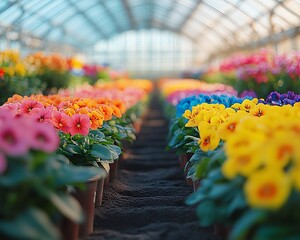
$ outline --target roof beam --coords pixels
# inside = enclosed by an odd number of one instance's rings
[[[36,10],[32,11],[29,10],[31,9],[26,10],[27,13],[29,13],[27,17],[23,17],[23,15],[22,15],[18,18],[11,24],[16,25],[20,24],[20,23],[25,21],[30,18],[34,15],[38,13],[39,13],[39,11],[49,4],[49,1],[44,1],[43,3],[39,5],[39,6]]]
[[[4,7],[0,9],[0,14],[4,12],[8,9],[20,1],[18,0],[14,0],[16,1],[12,1],[6,4]]]
[[[291,9],[289,7],[285,6],[284,1],[276,0],[274,0],[278,3],[277,4],[276,6],[280,6],[279,5],[283,6],[286,10],[292,14],[297,17],[299,17],[300,15],[299,13],[297,13]]]
[[[183,31],[182,30],[185,25],[191,18],[195,13],[196,12],[199,5],[202,1],[203,0],[197,0],[195,3],[195,5],[188,14],[180,24],[177,28],[179,33]]]
[[[131,24],[131,28],[133,29],[137,29],[137,23],[134,17],[129,4],[128,0],[120,0],[122,3],[126,13],[127,13],[129,21]]]
[[[149,28],[151,28],[153,24],[154,13],[155,3],[153,0],[148,0],[148,4],[150,7],[150,14],[147,25],[148,25]]]
[[[229,48],[222,51],[218,51],[210,55],[206,61],[208,62],[214,59],[215,57],[220,56],[225,56],[230,54],[234,52],[245,50],[251,50],[259,48],[265,46],[270,43],[272,44],[276,44],[284,40],[293,38],[299,35],[300,35],[300,26],[297,26],[297,27],[289,29],[279,33],[260,39],[256,41],[252,41],[249,43],[245,44],[242,46],[237,46],[234,48]]]
[[[100,0],[100,3],[103,8],[109,16],[113,21],[117,31],[120,32],[124,31],[123,30],[121,26],[119,24],[116,18],[115,19],[115,15],[111,12],[109,8],[107,7],[106,2],[105,0]]]
[[[78,6],[69,0],[67,0],[70,5],[77,11],[77,13],[81,14],[88,23],[99,33],[100,33],[102,39],[103,38],[107,38],[107,37],[104,33],[102,29],[96,24],[95,23],[94,21],[90,19],[88,15],[87,16],[86,12],[82,11]]]

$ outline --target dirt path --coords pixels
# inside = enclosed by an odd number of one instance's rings
[[[156,96],[151,102],[148,116],[142,127],[142,130],[135,142],[128,152],[128,158],[122,162],[119,168],[117,180],[110,185],[105,191],[103,199],[103,204],[100,208],[96,209],[94,227],[94,233],[87,239],[92,240],[110,240],[114,239],[147,240],[165,239],[172,240],[217,240],[217,239],[210,228],[200,228],[197,222],[194,209],[184,204],[185,199],[192,191],[192,187],[185,184],[182,171],[178,166],[177,156],[173,153],[165,152],[166,140],[167,130],[168,132],[167,122],[163,119],[162,112]]]

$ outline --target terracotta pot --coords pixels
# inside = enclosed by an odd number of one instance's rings
[[[187,153],[185,154],[180,154],[179,156],[179,160],[180,168],[184,169],[186,164],[187,164],[187,163],[191,158],[193,155],[194,154]]]
[[[226,226],[223,224],[214,224],[213,226],[214,230],[214,234],[220,237],[221,240],[227,240],[230,233],[231,228],[227,226]]]
[[[96,197],[95,203],[95,207],[98,207],[102,205],[103,194],[104,190],[104,183],[105,179],[99,179],[97,184]]]
[[[91,178],[86,184],[86,186],[84,190],[78,189],[73,193],[72,194],[77,200],[80,204],[82,208],[82,210],[85,216],[85,221],[81,224],[79,226],[79,238],[83,238],[87,236],[93,232],[94,213],[96,192],[98,180],[101,178],[97,177],[94,177],[96,178]]]
[[[194,193],[201,185],[200,180],[193,180],[193,187]]]
[[[109,180],[110,178],[109,177],[110,173],[107,173],[107,175],[105,179],[104,180],[104,186],[109,186]]]
[[[137,119],[133,124],[134,129],[136,134],[139,134],[141,130],[142,120],[141,119]]]
[[[125,140],[121,140],[122,146],[123,153],[124,152],[126,152],[129,148],[131,143],[129,141]]]
[[[60,227],[60,229],[62,237],[63,240],[78,240],[79,228],[79,224],[75,223],[67,218],[64,217],[62,220]]]
[[[115,180],[117,176],[118,160],[114,161],[115,162],[108,164],[110,165],[109,180],[111,182]]]

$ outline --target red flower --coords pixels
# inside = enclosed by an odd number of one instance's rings
[[[5,73],[3,69],[1,67],[0,69],[0,78],[4,78]]]
[[[40,103],[34,100],[26,100],[21,104],[20,108],[20,112],[22,113],[26,113],[25,114],[31,113],[32,110],[36,108],[43,108],[43,105]]]
[[[56,128],[60,130],[65,133],[69,133],[70,123],[70,117],[64,113],[63,112],[53,111],[52,114],[52,123],[54,126]]]
[[[51,116],[53,108],[54,107],[47,107],[46,109],[42,108],[35,108],[31,110],[31,114],[33,115],[32,117],[38,122],[45,122],[50,123],[51,121]]]
[[[90,119],[87,115],[81,114],[74,114],[71,118],[70,124],[70,128],[69,130],[71,134],[72,135],[79,134],[83,135],[87,135],[89,133],[89,129],[91,125],[90,120]]]

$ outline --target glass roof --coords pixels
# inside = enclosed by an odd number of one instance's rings
[[[254,39],[260,39],[289,29],[300,25],[300,1],[296,0],[42,0],[1,0],[0,5],[0,26],[11,28],[15,31],[25,32],[39,39],[67,44],[77,48],[84,49],[93,46],[99,41],[112,38],[116,35],[130,30],[153,29],[168,30],[175,33],[183,35],[200,44],[206,51],[221,50],[229,46],[241,46],[248,43]]]

